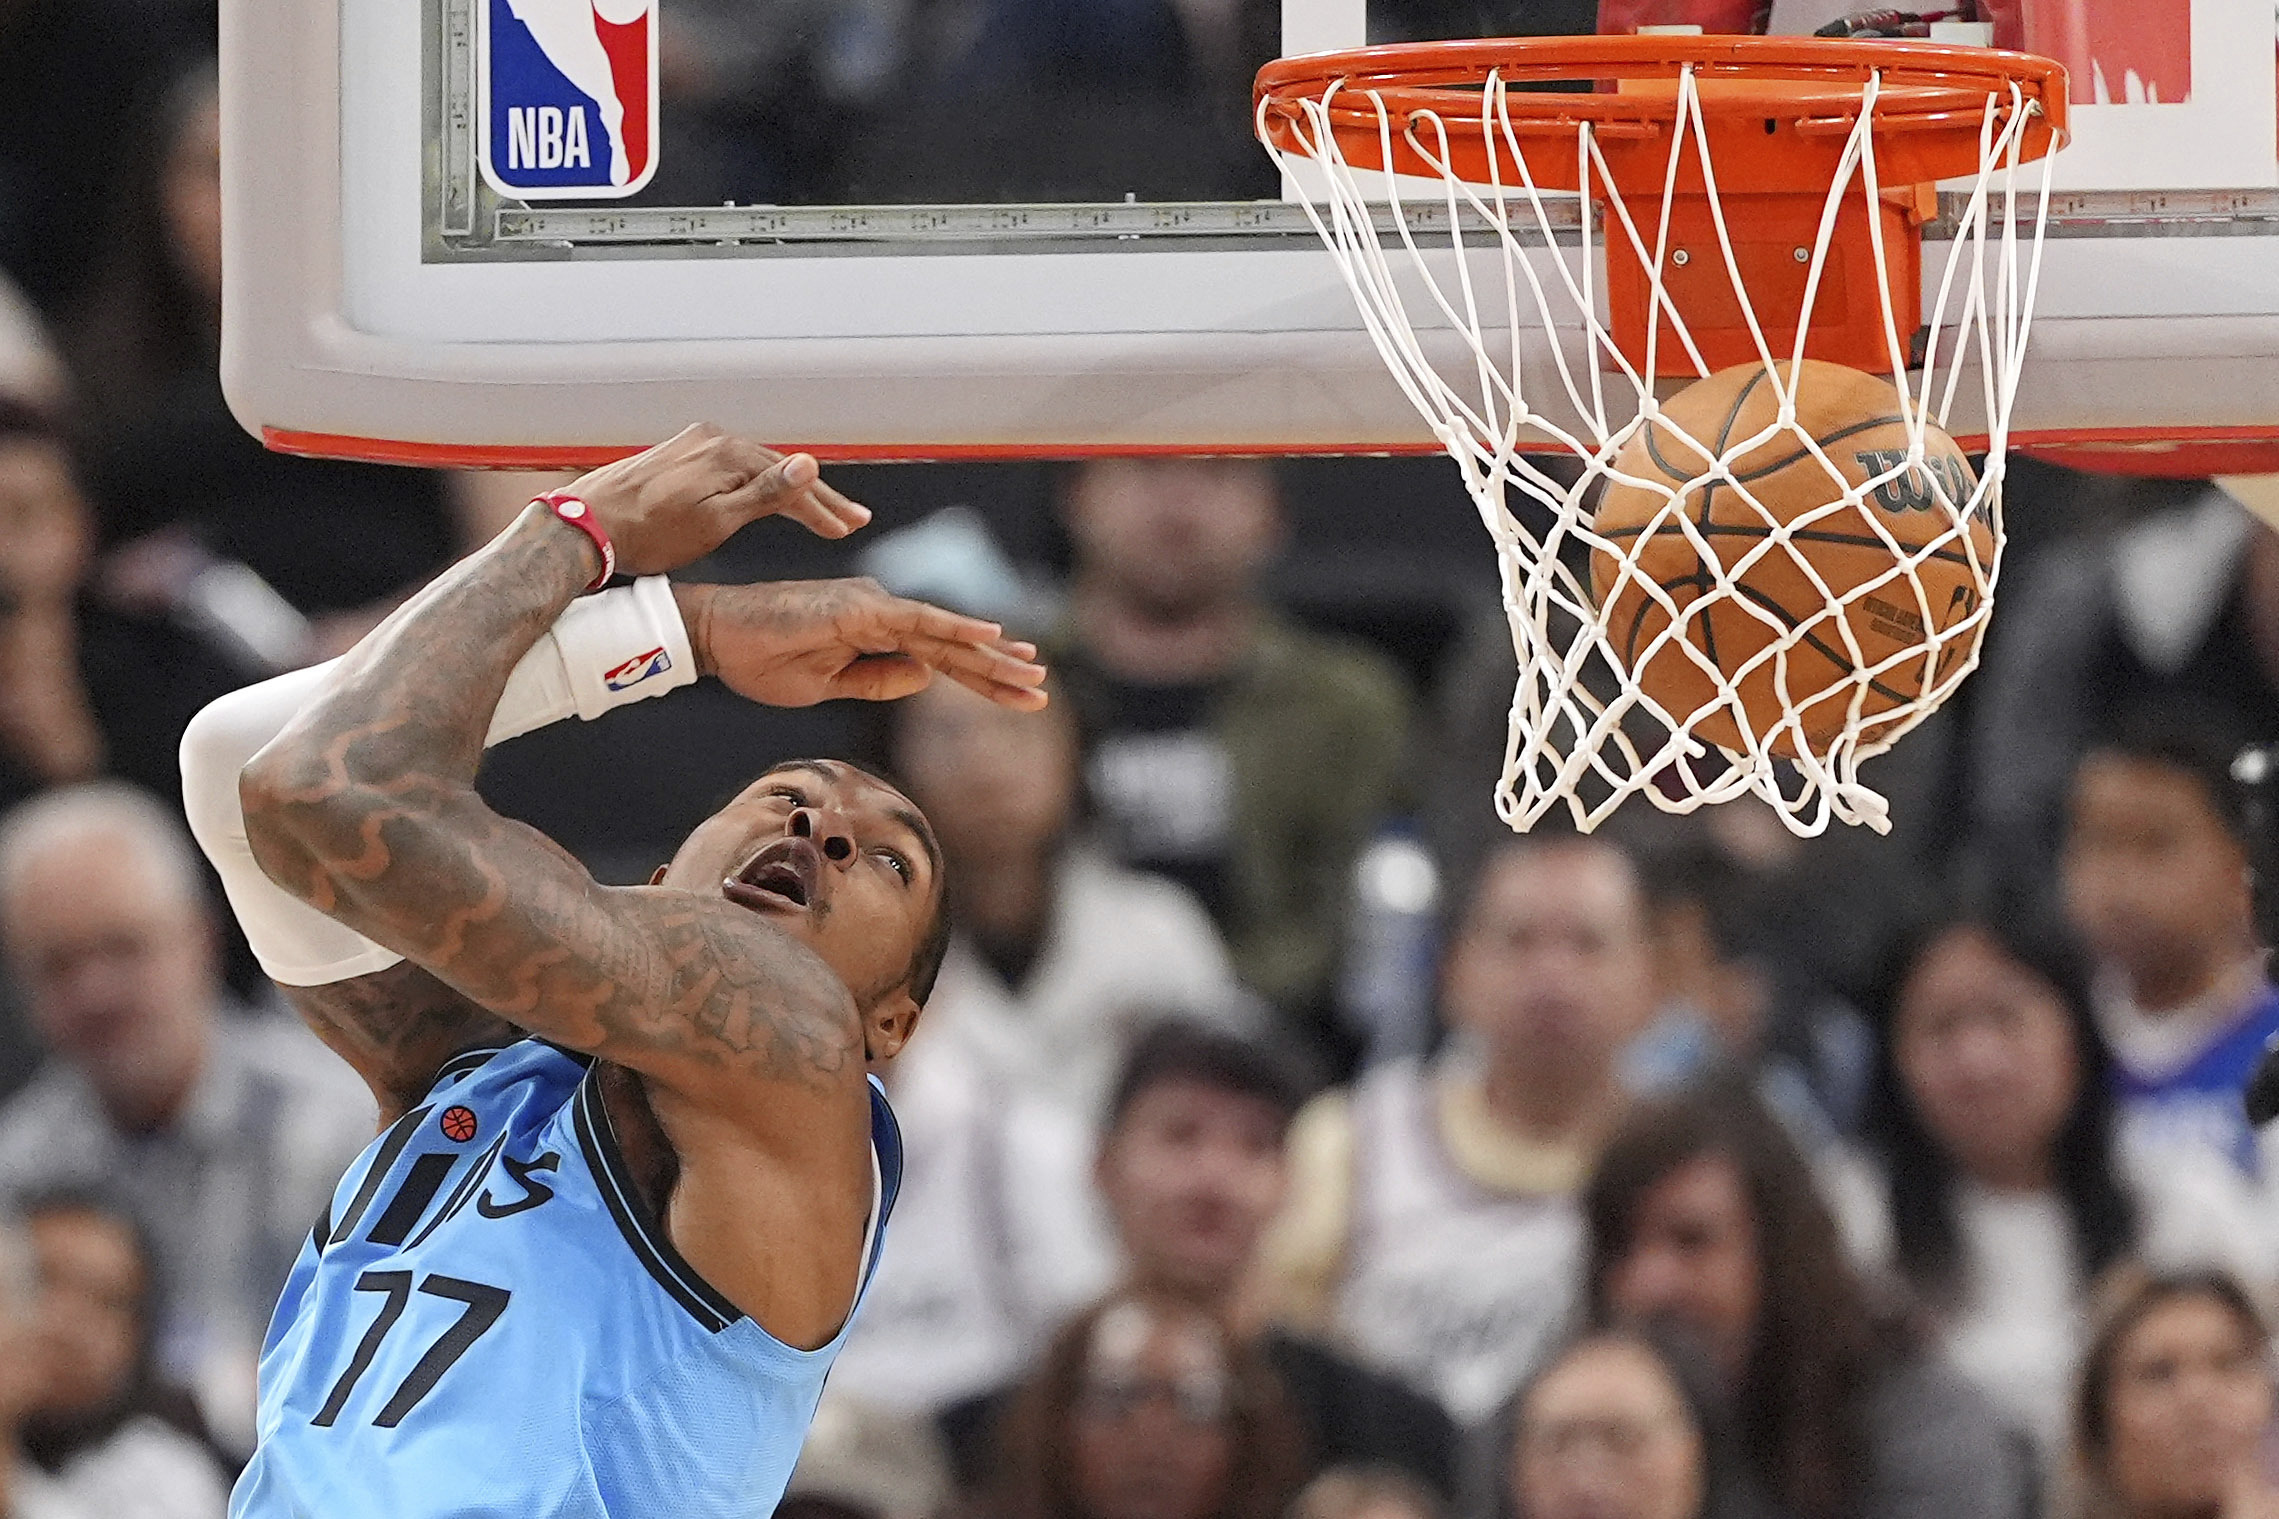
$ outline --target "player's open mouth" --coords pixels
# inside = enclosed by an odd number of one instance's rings
[[[728,899],[753,910],[807,909],[815,901],[823,857],[810,840],[795,837],[779,840],[761,849],[722,885]]]

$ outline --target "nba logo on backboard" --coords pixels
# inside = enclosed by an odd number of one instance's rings
[[[477,0],[482,172],[500,194],[519,200],[615,198],[638,192],[655,172],[658,153],[658,0]]]

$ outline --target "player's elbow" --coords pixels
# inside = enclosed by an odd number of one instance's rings
[[[311,760],[288,741],[270,744],[238,768],[236,789],[248,843],[257,863],[274,883],[305,900],[311,900],[312,867],[321,855],[316,839],[326,824],[325,788],[311,772]]]

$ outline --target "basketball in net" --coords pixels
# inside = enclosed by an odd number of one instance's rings
[[[1496,548],[1517,671],[1497,811],[1517,830],[1562,807],[1586,830],[1633,797],[1676,813],[1753,794],[1802,835],[1839,820],[1886,830],[1890,810],[1859,769],[1933,713],[1974,667],[2000,571],[2004,450],[2025,354],[2050,191],[2046,157],[2066,140],[2065,71],[2049,60],[1986,48],[1895,40],[1639,35],[1406,44],[1280,59],[1257,76],[1257,130],[1343,273],[1368,339],[1455,465]]]
[[[1986,513],[1972,510],[1978,481],[1961,449],[1937,426],[1925,422],[1920,454],[1912,446],[1904,401],[1888,380],[1835,364],[1805,359],[1778,368],[1742,364],[1695,382],[1665,402],[1617,455],[1593,517],[1589,584],[1615,657],[1642,692],[1674,721],[1726,750],[1745,753],[1762,743],[1789,759],[1824,750],[1850,728],[1872,738],[1877,720],[1921,702],[1976,655],[1996,543]]]

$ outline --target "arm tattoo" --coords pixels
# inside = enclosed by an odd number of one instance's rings
[[[524,1029],[640,1070],[690,1094],[729,1092],[749,1102],[753,1082],[840,1093],[864,1071],[859,1024],[846,988],[806,946],[722,898],[603,887],[537,831],[492,813],[472,788],[485,728],[512,667],[576,594],[591,571],[579,536],[535,511],[490,547],[438,580],[349,658],[330,692],[249,765],[242,785],[250,838],[261,866],[286,889],[402,954],[478,1007]],[[345,1035],[370,1015],[349,995],[322,1015]],[[402,1038],[415,1043],[447,1015],[432,1007],[415,1014]]]
[[[379,1101],[383,1125],[415,1105],[433,1083],[436,1072],[456,1054],[488,1044],[507,1044],[521,1035],[511,1024],[485,1011],[408,960],[373,973],[334,983],[279,988],[320,1038],[363,1074]]]

